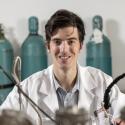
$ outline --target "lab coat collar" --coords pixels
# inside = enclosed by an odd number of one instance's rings
[[[93,90],[96,89],[97,85],[94,82],[93,78],[89,72],[88,71],[86,67],[82,67],[78,65],[80,87],[80,89],[78,105],[79,108],[84,108],[88,110],[89,112],[90,108],[90,107],[92,103],[95,96],[93,93]],[[47,71],[46,76],[48,79],[48,81],[47,82],[43,82],[41,88],[40,87],[40,92],[46,96],[42,99],[43,101],[47,106],[53,113],[58,109],[59,109],[58,101],[55,88],[53,82],[52,74],[53,72],[53,65],[52,65],[48,67]]]
[[[92,90],[98,87],[97,84],[96,82],[95,84],[94,78],[95,77],[91,75],[94,73],[89,72],[88,68],[89,69],[88,67],[81,67],[79,64],[78,69],[79,73],[81,82],[85,89],[91,92]],[[95,73],[95,75],[96,75],[96,74]]]

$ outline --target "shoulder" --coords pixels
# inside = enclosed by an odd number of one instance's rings
[[[91,81],[95,82],[96,84],[99,83],[100,85],[100,83],[104,84],[108,84],[105,86],[108,86],[112,81],[113,80],[111,76],[108,75],[99,69],[93,67],[87,66],[85,67],[79,66],[80,74],[83,75],[84,75],[85,79],[89,80],[88,79],[90,80],[91,78]]]
[[[84,66],[79,66],[80,71],[83,72],[87,72],[92,75],[93,73],[95,76],[95,73],[102,74],[106,74],[104,72],[97,68],[91,67],[92,66],[88,66],[82,67]]]
[[[32,88],[37,87],[43,83],[43,82],[50,83],[52,75],[52,69],[53,65],[52,65],[47,68],[41,71],[39,71],[33,74],[21,82],[21,85],[25,88],[26,87],[31,89]]]

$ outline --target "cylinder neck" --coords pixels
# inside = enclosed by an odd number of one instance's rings
[[[103,28],[103,21],[101,16],[97,15],[93,17],[93,29],[99,29],[101,32]]]
[[[38,34],[38,18],[34,16],[33,16],[29,18],[29,30],[30,34]]]
[[[4,39],[5,38],[4,36],[3,27],[2,29],[2,24],[0,24],[0,39]]]

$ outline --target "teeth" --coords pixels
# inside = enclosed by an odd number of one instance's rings
[[[63,59],[67,59],[69,57],[60,57]]]
[[[62,57],[60,57],[65,59],[69,57]]]
[[[61,59],[68,59],[70,57],[68,56],[60,56]]]

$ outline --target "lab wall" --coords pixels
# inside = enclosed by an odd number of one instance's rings
[[[125,72],[125,19],[125,0],[19,0],[0,0],[0,21],[4,26],[6,36],[11,42],[13,46],[15,54],[15,56],[20,55],[20,49],[21,45],[27,36],[28,34],[28,18],[31,16],[37,16],[39,19],[39,33],[43,35],[45,39],[44,26],[45,24],[48,19],[56,10],[61,9],[67,9],[72,11],[76,13],[84,20],[86,32],[86,35],[83,48],[80,55],[79,62],[81,65],[85,66],[86,51],[86,47],[85,46],[89,39],[92,33],[92,20],[93,16],[97,15],[97,14],[102,16],[103,18],[103,33],[110,39],[111,43],[112,60],[112,64],[113,78]],[[125,78],[118,83],[119,88],[123,91],[125,91]],[[51,63],[51,59],[48,54],[49,66]]]

